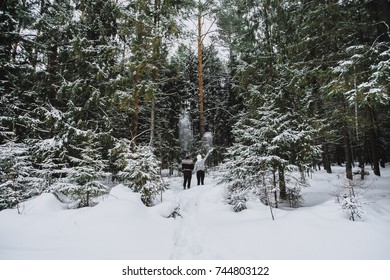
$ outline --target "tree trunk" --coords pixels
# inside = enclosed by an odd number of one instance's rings
[[[80,21],[83,22],[85,17],[85,0],[81,0],[80,9],[81,10]]]
[[[350,139],[347,125],[345,123],[343,129],[343,135],[345,156],[346,173],[346,177],[351,180],[353,180],[352,167],[352,155],[350,143]]]
[[[370,145],[371,155],[374,174],[381,177],[380,170],[379,160],[377,143],[378,141],[378,134],[377,130],[376,117],[374,112],[372,108],[370,107],[369,106],[370,120],[369,139]]]
[[[137,134],[138,134],[139,114],[139,104],[140,100],[139,91],[137,88],[134,93],[134,102],[133,107],[134,105],[134,110],[131,119],[131,138],[134,145],[135,143]],[[141,77],[139,73],[136,73],[135,78],[135,84],[137,87],[140,81]]]
[[[160,21],[160,16],[159,12],[160,8],[160,0],[155,0],[154,5],[154,9],[155,13],[154,16],[154,34],[155,38],[158,38],[152,43],[154,44],[153,49],[153,53],[152,57],[153,57],[154,68],[152,76],[153,80],[153,81],[156,85],[158,78],[159,61],[160,55],[160,43],[161,43],[159,31]],[[153,95],[151,104],[150,137],[150,146],[154,147],[155,133],[155,129],[156,107],[156,98],[154,92]]]
[[[273,207],[278,208],[278,198],[276,188],[277,190],[276,177],[276,169],[273,169],[273,189],[275,202],[275,206]],[[262,184],[265,185],[265,184],[266,183]]]
[[[199,104],[199,123],[200,139],[202,140],[205,133],[205,126],[204,105],[204,93],[203,72],[203,60],[202,49],[203,45],[202,40],[203,42],[202,25],[202,15],[201,0],[199,0],[198,21],[198,82]]]
[[[360,157],[359,166],[360,164],[361,171],[360,169],[361,175],[361,180],[364,180],[365,178],[365,166],[363,153]]]
[[[329,174],[332,173],[331,166],[331,164],[329,154],[329,144],[325,143],[324,145],[323,143],[323,162],[324,168]]]
[[[150,132],[150,141],[149,145],[152,147],[154,146],[155,132],[155,124],[156,106],[156,99],[157,98],[153,97],[151,107],[151,122],[150,127],[151,125]]]
[[[87,208],[89,205],[90,196],[90,192],[88,191],[87,190],[86,199],[86,204]]]
[[[51,103],[52,104],[57,105],[56,101],[57,93],[54,84],[56,83],[55,78],[55,76],[58,71],[57,72],[58,56],[58,46],[55,44],[50,47],[50,52],[48,58],[48,69],[50,84],[49,95],[49,99]]]
[[[278,168],[279,186],[280,198],[284,200],[287,199],[287,195],[286,186],[285,177],[284,168],[283,166],[279,166]]]

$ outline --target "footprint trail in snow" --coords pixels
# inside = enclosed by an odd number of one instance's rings
[[[179,178],[172,181],[171,190],[172,192],[170,198],[176,205],[180,207],[180,215],[182,216],[175,219],[177,224],[174,237],[174,248],[170,259],[204,259],[204,256],[210,255],[209,249],[205,248],[204,243],[205,230],[206,228],[205,212],[199,208],[203,206],[199,204],[205,201],[202,197],[207,194],[208,190],[216,185],[211,178],[208,178],[206,185],[197,186],[195,183],[189,190],[183,190],[182,183]]]

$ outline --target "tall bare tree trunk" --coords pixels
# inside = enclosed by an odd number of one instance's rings
[[[353,179],[352,168],[352,155],[351,151],[350,138],[347,125],[345,124],[344,123],[343,132],[344,148],[345,154],[346,172],[346,177],[351,180]]]
[[[133,113],[131,119],[131,139],[133,139],[133,144],[135,144],[137,134],[138,134],[139,114],[139,110],[140,94],[138,89],[136,89],[134,93],[134,105],[133,103],[134,108]],[[138,85],[141,79],[141,74],[137,72],[135,76],[135,84]]]
[[[155,40],[153,43],[153,56],[152,54],[154,65],[155,67],[153,71],[152,78],[154,83],[157,83],[158,77],[158,66],[160,55],[160,51],[161,41],[159,32],[160,18],[160,0],[155,0],[154,3],[154,9],[155,13],[154,18],[154,30]],[[151,105],[151,109],[150,132],[150,146],[154,146],[155,134],[155,130],[156,108],[156,98],[154,93],[152,98]]]
[[[204,105],[204,93],[203,70],[203,56],[202,52],[203,44],[202,23],[203,19],[202,12],[202,5],[201,0],[199,0],[198,15],[198,82],[199,104],[199,121],[200,139],[204,139],[203,138],[205,131],[205,126]]]

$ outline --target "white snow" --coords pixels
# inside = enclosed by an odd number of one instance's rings
[[[390,167],[381,170],[382,176],[367,175],[366,184],[356,186],[356,191],[363,200],[363,217],[354,222],[349,220],[347,215],[335,201],[335,194],[341,192],[340,186],[344,183],[343,169],[334,167],[334,174],[327,174],[323,171],[316,171],[310,181],[311,186],[303,190],[304,206],[296,209],[286,208],[274,209],[275,220],[271,220],[270,209],[257,201],[248,202],[248,209],[235,214],[229,205],[224,202],[226,186],[217,184],[220,172],[207,173],[204,186],[196,186],[196,178],[193,177],[191,189],[182,191],[182,177],[170,177],[170,188],[163,196],[163,202],[153,207],[147,207],[142,204],[139,195],[122,185],[117,186],[95,207],[69,210],[51,194],[43,194],[20,205],[18,209],[4,210],[0,212],[0,259],[5,260],[81,260],[85,259],[92,260],[234,260],[256,259],[265,260],[390,260]],[[178,205],[181,217],[167,218]]]

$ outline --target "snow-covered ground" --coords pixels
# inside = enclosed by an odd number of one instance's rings
[[[390,167],[381,170],[383,176],[377,177],[370,173],[364,185],[355,187],[364,211],[362,218],[354,222],[349,220],[347,215],[335,201],[335,193],[340,192],[340,186],[345,182],[342,169],[336,167],[333,174],[327,174],[323,171],[317,171],[310,180],[310,187],[303,190],[304,206],[294,209],[288,208],[274,209],[275,220],[271,220],[270,209],[257,201],[250,201],[246,210],[236,213],[224,201],[226,186],[217,184],[221,173],[215,172],[207,174],[204,186],[196,186],[194,176],[191,189],[183,191],[181,177],[170,177],[171,189],[164,193],[162,203],[150,208],[143,205],[138,194],[133,193],[126,187],[118,185],[96,207],[68,210],[50,194],[43,194],[21,205],[18,209],[0,211],[0,260],[35,259],[47,259],[132,260],[140,259],[147,260],[230,260],[234,259],[285,260],[329,260],[390,259]],[[173,218],[167,218],[178,205],[180,216]]]

